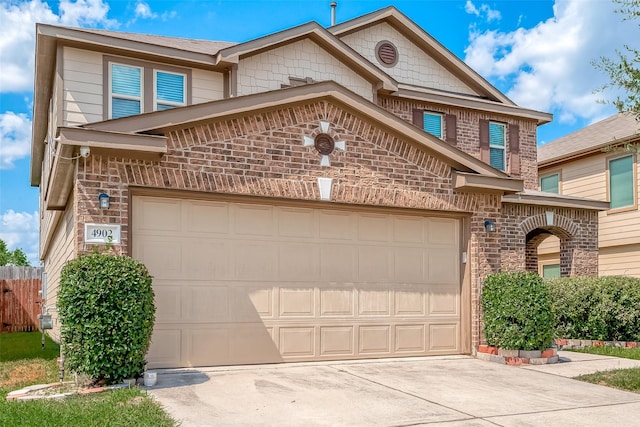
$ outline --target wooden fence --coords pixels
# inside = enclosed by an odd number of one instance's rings
[[[42,268],[6,266],[1,266],[0,271],[0,332],[20,332],[33,331],[39,329],[39,321],[38,317],[42,309],[42,299],[39,294],[42,287]]]

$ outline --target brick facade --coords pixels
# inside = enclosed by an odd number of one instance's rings
[[[520,173],[512,173],[511,156],[507,154],[507,172],[514,177],[524,179],[524,189],[536,190],[538,186],[537,153],[536,139],[537,123],[533,120],[519,119],[511,116],[501,115],[474,110],[458,108],[389,96],[378,96],[378,104],[397,116],[408,122],[412,122],[413,109],[420,109],[447,114],[454,114],[457,118],[457,148],[479,159],[480,155],[479,136],[480,120],[491,120],[519,126]],[[507,153],[509,153],[509,142],[507,138]]]

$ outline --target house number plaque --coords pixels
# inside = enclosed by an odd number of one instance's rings
[[[105,224],[85,223],[85,230],[84,243],[91,243],[104,244],[108,243],[115,244],[120,244],[121,224]]]

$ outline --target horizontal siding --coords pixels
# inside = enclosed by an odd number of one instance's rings
[[[69,47],[65,47],[63,72],[64,78],[64,95],[63,116],[64,124],[68,126],[78,125],[102,120],[104,116],[103,111],[103,64],[102,55],[98,53]]]
[[[73,210],[69,206],[54,231],[54,235],[44,260],[44,266],[47,277],[46,305],[49,307],[57,307],[57,298],[60,281],[60,274],[65,263],[74,257],[74,244],[75,238],[73,216]],[[59,342],[60,338],[60,325],[57,310],[51,310],[54,327],[49,333],[54,340]]]
[[[223,95],[224,81],[222,73],[193,69],[192,72],[192,100],[193,104],[206,102],[223,99]]]
[[[634,210],[614,213],[602,212],[599,217],[599,247],[604,247],[640,243],[640,212],[636,209]]]
[[[600,249],[599,258],[599,276],[612,275],[620,275],[640,277],[640,245],[631,245],[627,246],[622,246]]]
[[[555,236],[550,236],[543,240],[538,247],[538,256],[551,253],[555,253],[559,252],[560,242],[559,238]]]

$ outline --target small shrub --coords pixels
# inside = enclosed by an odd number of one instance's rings
[[[549,292],[544,282],[537,274],[520,272],[492,274],[484,281],[481,300],[482,304],[485,337],[489,345],[515,350],[542,350],[547,348],[552,344],[554,320],[551,309],[551,304]]]
[[[126,378],[139,376],[144,370],[146,354],[148,350],[155,317],[154,295],[151,285],[152,279],[143,263],[128,257],[94,253],[70,261],[63,267],[58,297],[58,306],[61,323],[62,348],[65,359],[65,366],[72,371],[85,374],[97,380],[105,380],[109,384]]]
[[[597,278],[578,277],[554,279],[547,281],[552,298],[552,309],[557,320],[555,331],[556,338],[567,338],[611,341],[615,340],[624,341],[640,341],[640,279],[636,278],[620,276],[606,276]]]

